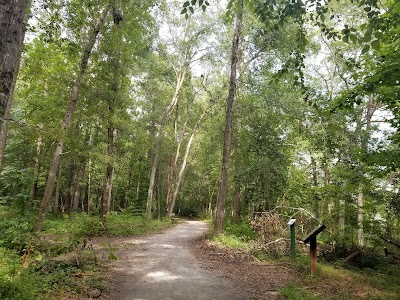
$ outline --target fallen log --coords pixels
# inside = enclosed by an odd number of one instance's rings
[[[346,262],[346,263],[351,261],[359,256],[360,256],[361,252],[361,251],[357,249],[357,250],[346,257],[343,261]]]

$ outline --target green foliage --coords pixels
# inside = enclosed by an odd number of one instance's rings
[[[157,232],[172,225],[170,220],[148,220],[140,216],[133,216],[128,213],[113,213],[106,216],[105,224],[96,216],[91,216],[84,213],[66,215],[60,218],[49,218],[45,224],[45,230],[40,239],[30,233],[31,223],[29,219],[14,216],[9,212],[2,212],[1,230],[4,234],[0,240],[0,298],[7,300],[17,299],[28,300],[57,298],[62,293],[69,293],[78,294],[84,292],[88,287],[97,288],[101,290],[105,288],[103,278],[99,277],[99,270],[97,264],[97,259],[93,258],[92,251],[82,249],[85,244],[85,238],[102,235],[117,236],[128,236],[145,234],[151,232]],[[52,258],[66,253],[74,253],[76,260],[65,260]],[[109,245],[109,260],[117,259],[114,248]]]
[[[216,239],[219,243],[230,248],[250,250],[251,246],[250,245],[251,241],[255,240],[258,234],[253,230],[248,222],[243,221],[239,224],[233,223],[231,219],[225,217],[224,224],[224,233],[217,236]]]
[[[34,283],[34,279],[30,277],[20,264],[20,258],[16,252],[2,247],[0,247],[0,298],[6,300],[29,300],[40,299],[36,294],[37,288]]]
[[[128,214],[124,213],[120,214],[112,213],[107,216],[106,225],[107,223],[107,234],[115,236],[123,236],[140,235],[153,232],[157,232],[170,226],[170,221],[165,219],[163,220],[159,220],[155,219],[149,220],[141,216],[132,216]]]
[[[86,237],[106,235],[113,236],[122,236],[139,235],[152,232],[156,232],[170,226],[170,222],[167,220],[148,220],[141,216],[135,216],[128,212],[119,213],[115,212],[112,212],[105,217],[105,221],[103,222],[100,217],[86,214],[87,213],[77,213],[70,216],[66,215],[61,219],[59,218],[50,218],[46,220],[44,229],[46,233],[53,234],[70,236],[71,242],[81,242],[81,238]]]
[[[257,233],[251,226],[248,221],[243,221],[239,224],[235,224],[231,219],[227,218],[225,221],[224,227],[225,229],[225,233],[234,236],[243,241],[247,242],[256,239],[257,235]]]
[[[32,215],[20,215],[18,210],[11,209],[0,206],[0,232],[2,232],[2,236],[0,238],[0,247],[3,247],[21,252],[25,251],[29,242],[35,239],[32,235],[31,230],[33,222]]]

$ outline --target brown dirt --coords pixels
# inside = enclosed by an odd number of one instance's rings
[[[289,283],[293,283],[297,282],[299,277],[296,272],[283,264],[275,263],[271,264],[265,263],[259,261],[249,254],[240,250],[234,250],[223,248],[209,241],[203,239],[195,242],[193,246],[196,254],[196,258],[202,263],[203,267],[220,274],[225,278],[233,282],[238,287],[252,297],[251,299],[266,299],[270,300],[274,299],[283,299],[279,294],[279,289],[285,286]]]

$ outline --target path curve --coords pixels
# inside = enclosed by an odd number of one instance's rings
[[[109,298],[117,300],[196,300],[241,300],[249,298],[236,289],[233,283],[210,271],[202,268],[189,247],[191,242],[205,235],[209,228],[205,222],[197,221],[187,221],[160,234],[151,235],[138,238],[127,238],[118,245],[118,260],[111,265],[114,286]]]

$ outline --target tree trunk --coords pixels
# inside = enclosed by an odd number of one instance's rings
[[[319,197],[317,191],[318,183],[318,179],[317,164],[315,158],[311,157],[312,173],[313,185],[314,189],[313,193],[314,209],[316,217],[318,220],[320,217],[320,212]]]
[[[339,236],[341,239],[342,240],[344,239],[345,231],[345,206],[346,204],[344,200],[339,200],[339,219],[338,223],[339,227]]]
[[[73,161],[71,161],[71,162],[67,179],[66,185],[66,189],[64,195],[64,201],[62,211],[63,213],[67,213],[69,214],[71,210],[71,202],[73,179],[75,171],[75,165]]]
[[[27,12],[31,4],[31,0],[13,0],[9,1],[1,1],[0,4],[0,175],[3,167],[4,154],[6,142],[7,131],[7,127],[10,117],[13,93],[19,69],[22,49],[25,33],[27,17]]]
[[[79,166],[76,180],[76,184],[71,208],[72,213],[77,211],[79,207],[82,189],[84,183],[83,183],[85,171],[86,164],[86,160],[84,155],[81,155],[79,162]],[[84,144],[86,147],[89,143],[90,139],[90,135],[85,133]]]
[[[364,239],[363,220],[363,213],[364,199],[363,186],[361,183],[358,190],[357,203],[357,223],[358,227],[357,234],[357,238],[358,244],[360,247],[364,247]]]
[[[155,179],[160,153],[161,146],[164,130],[170,115],[176,105],[178,101],[178,96],[181,88],[185,79],[187,70],[187,66],[183,65],[180,70],[177,76],[177,80],[174,94],[171,101],[169,105],[165,110],[163,115],[158,133],[155,147],[154,152],[154,156],[151,171],[146,208],[146,217],[151,220],[152,217],[152,212],[153,198]]]
[[[72,212],[76,212],[78,210],[80,202],[81,194],[83,183],[84,176],[85,172],[85,160],[83,159],[81,159],[80,165],[79,167],[77,176],[76,181],[76,185],[73,198],[71,209]]]
[[[360,247],[365,247],[364,229],[363,225],[364,213],[364,194],[365,184],[362,180],[359,184],[358,190],[357,201],[357,223],[358,227],[357,232],[357,240]],[[378,105],[373,96],[366,104],[365,120],[362,120],[361,116],[360,121],[359,127],[360,125],[360,129],[365,121],[366,127],[364,135],[361,135],[361,140],[360,144],[363,151],[367,151],[369,139],[370,139],[370,135],[371,123],[373,115],[377,109]],[[359,165],[360,178],[362,178],[365,171],[364,163],[360,160]]]
[[[166,201],[166,216],[169,217],[172,212],[171,210],[170,212],[174,188],[174,182],[175,172],[180,153],[180,150],[184,139],[184,135],[186,127],[186,122],[185,122],[180,133],[176,151],[175,156],[169,167],[168,172],[167,190]]]
[[[35,199],[37,192],[38,184],[38,180],[40,172],[40,164],[42,151],[43,141],[43,137],[40,133],[39,136],[37,140],[37,145],[34,170],[33,179],[34,179],[32,185],[30,193],[30,199],[33,200]],[[42,128],[42,125],[38,127]]]
[[[229,90],[227,101],[226,116],[226,120],[224,134],[224,141],[222,158],[221,173],[218,196],[216,206],[215,219],[214,236],[223,233],[224,227],[223,228],[225,204],[228,186],[228,172],[232,134],[233,116],[233,112],[237,79],[237,69],[239,45],[242,25],[243,7],[243,0],[242,0],[240,10],[237,15],[236,19],[235,32],[232,40],[231,59],[231,68]]]
[[[141,158],[139,161],[138,170],[138,176],[136,190],[136,203],[140,202],[139,201],[140,188],[141,174],[141,160],[142,162]]]
[[[116,134],[116,129],[110,127],[108,130],[108,143],[107,152],[109,160],[110,160],[107,167],[106,174],[104,182],[103,194],[102,199],[101,217],[104,217],[110,210],[111,200],[112,188],[114,168],[114,161],[113,163],[114,158]]]
[[[238,224],[240,223],[241,205],[241,195],[240,188],[239,184],[236,183],[235,185],[233,201],[233,219],[234,223]]]
[[[199,128],[204,118],[207,114],[211,108],[217,101],[211,101],[210,105],[205,109],[195,125],[193,129],[187,145],[185,153],[179,173],[177,179],[176,184],[172,187],[174,187],[172,199],[169,203],[167,210],[167,218],[170,218],[174,208],[179,191],[187,164],[187,162],[193,142]],[[177,153],[174,162],[175,167],[178,159],[180,146],[182,142],[184,135],[184,131],[183,129],[181,136]]]
[[[43,197],[41,203],[39,212],[36,223],[32,231],[40,231],[42,228],[46,213],[50,203],[54,191],[55,179],[61,155],[63,150],[65,137],[72,122],[72,118],[77,106],[78,100],[78,96],[84,74],[86,70],[89,61],[90,55],[96,41],[101,28],[105,21],[107,15],[110,8],[110,4],[107,4],[100,17],[90,34],[88,39],[88,43],[84,49],[79,71],[79,72],[72,88],[72,92],[66,113],[65,114],[61,126],[61,134],[56,144],[56,146],[50,166],[47,179]]]
[[[91,161],[89,158],[88,169],[88,177],[86,185],[85,193],[83,201],[83,205],[82,210],[87,213],[89,214],[90,200],[91,179],[90,166],[91,168]]]
[[[61,197],[60,197],[61,173],[61,168],[59,168],[57,180],[56,184],[56,188],[54,202],[53,212],[55,215],[59,213],[60,211]]]

